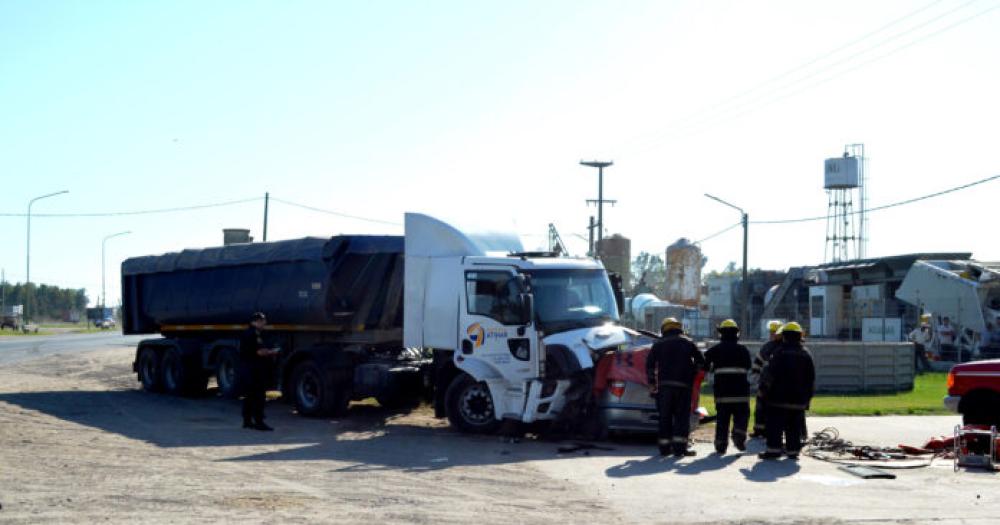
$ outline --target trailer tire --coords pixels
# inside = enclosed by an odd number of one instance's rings
[[[184,354],[179,348],[174,347],[167,350],[164,354],[161,363],[162,383],[166,392],[173,395],[192,396],[198,395],[205,392],[207,385],[207,376],[193,363]]]
[[[216,362],[216,378],[221,396],[226,398],[235,399],[241,395],[244,389],[244,378],[245,376],[239,354],[234,348],[225,348],[220,350]]]
[[[160,392],[163,387],[160,372],[160,358],[155,348],[147,345],[140,350],[137,360],[137,376],[142,385],[144,390],[151,392]]]
[[[310,359],[297,364],[292,373],[291,391],[294,404],[298,413],[303,416],[310,417],[318,417],[327,415],[342,416],[346,414],[350,399],[350,387],[334,370],[325,370],[316,362]]]
[[[495,406],[488,387],[485,382],[478,382],[466,373],[461,373],[454,378],[448,388],[445,395],[447,416],[450,424],[461,432],[471,433],[494,434],[499,428],[501,423],[495,416]]]

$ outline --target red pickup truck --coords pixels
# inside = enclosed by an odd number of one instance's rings
[[[953,367],[947,377],[948,396],[944,397],[944,403],[947,408],[962,414],[964,424],[1000,425],[1000,359],[957,364]]]

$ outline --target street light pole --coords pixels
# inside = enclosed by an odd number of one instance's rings
[[[31,214],[32,206],[35,201],[67,193],[70,191],[63,190],[61,191],[52,193],[33,198],[29,202],[27,212],[26,254],[26,279],[25,286],[27,299],[28,290],[30,282],[30,246],[31,224]],[[24,304],[23,319],[26,324],[29,318],[28,309],[28,305],[29,301],[25,299]]]
[[[105,278],[105,272],[106,266],[105,262],[106,244],[107,240],[119,236],[130,234],[132,231],[124,231],[105,236],[102,241],[101,270],[102,275],[101,300],[100,307],[105,309],[106,305]]]
[[[741,330],[748,336],[752,334],[749,324],[750,320],[749,290],[748,275],[748,224],[749,226],[748,214],[742,209],[717,197],[706,193],[705,196],[720,203],[736,210],[741,214],[741,222],[743,229],[743,247],[742,280],[741,292],[743,307],[741,325]]]

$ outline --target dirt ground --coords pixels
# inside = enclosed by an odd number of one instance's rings
[[[70,522],[87,523],[105,521],[138,523],[243,521],[248,522],[396,522],[419,523],[466,522],[474,517],[481,522],[543,522],[555,512],[570,522],[611,515],[601,503],[567,482],[549,478],[518,461],[518,444],[504,444],[498,438],[456,436],[425,408],[409,414],[391,413],[371,405],[355,406],[347,420],[304,419],[293,415],[288,404],[269,402],[269,422],[279,430],[269,434],[241,429],[238,402],[216,398],[182,399],[138,391],[128,349],[113,349],[73,356],[49,357],[0,368],[0,519],[4,523]]]
[[[780,521],[794,523],[887,522],[991,523],[993,509],[1000,508],[1000,480],[997,475],[956,475],[948,464],[901,474],[897,481],[863,481],[838,471],[832,465],[808,459],[760,464],[752,454],[713,456],[708,443],[696,444],[700,456],[678,462],[652,457],[653,444],[640,440],[611,442],[608,449],[559,454],[557,443],[534,441],[507,444],[496,437],[456,435],[425,408],[412,413],[392,413],[371,405],[354,405],[348,418],[341,420],[299,418],[286,403],[270,402],[267,415],[278,431],[266,433],[240,429],[239,402],[217,398],[186,399],[141,392],[131,370],[132,348],[117,347],[70,355],[51,356],[0,366],[0,523],[191,523],[239,521],[245,523],[695,523]],[[944,427],[952,420],[899,418],[917,436],[931,431],[929,423]],[[854,434],[875,426],[846,417],[838,425],[854,424]]]

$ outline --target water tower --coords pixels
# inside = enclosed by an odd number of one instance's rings
[[[865,258],[867,235],[866,217],[867,199],[865,188],[866,175],[864,149],[864,144],[853,144],[845,147],[845,151],[842,157],[826,159],[824,167],[824,185],[828,198],[827,224],[824,257],[825,262],[837,262]],[[855,193],[858,197],[859,211],[855,212]]]

